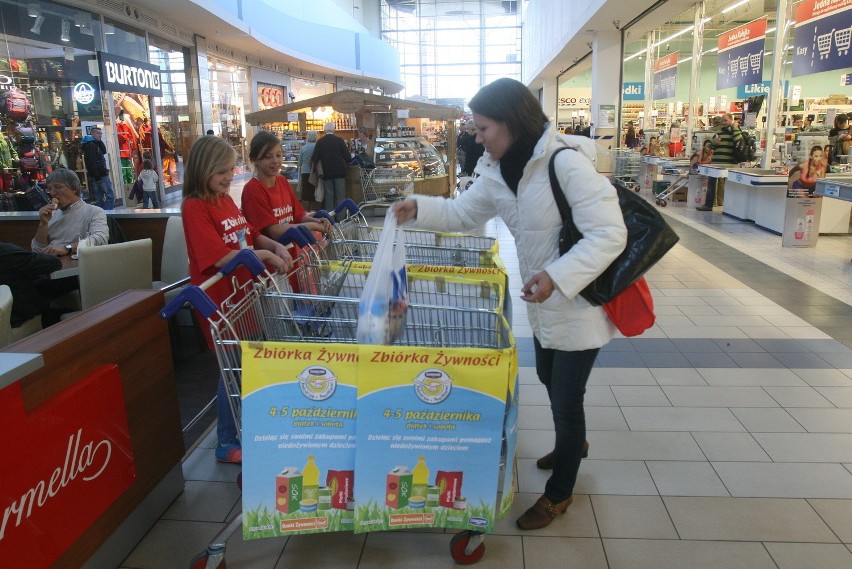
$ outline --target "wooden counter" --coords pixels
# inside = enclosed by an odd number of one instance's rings
[[[148,238],[152,238],[152,270],[154,280],[159,280],[165,230],[168,217],[181,214],[177,212],[147,213],[119,212],[106,212],[108,219],[112,218],[118,223],[127,240],[134,240]],[[38,212],[12,212],[0,214],[0,241],[12,243],[29,250],[38,225]]]
[[[68,441],[68,433],[81,432],[91,409],[70,409],[64,419],[57,415],[43,416],[42,410],[84,387],[93,375],[106,367],[115,366],[120,377],[118,394],[124,403],[109,407],[116,423],[127,420],[130,448],[113,448],[113,456],[130,462],[135,473],[124,491],[87,527],[82,526],[76,511],[61,511],[58,497],[44,508],[33,508],[25,526],[9,526],[0,548],[0,556],[33,556],[37,553],[22,553],[22,540],[29,546],[41,539],[50,540],[36,529],[40,523],[61,520],[65,532],[77,537],[50,566],[55,568],[93,566],[117,566],[183,488],[180,464],[184,451],[167,324],[157,315],[164,302],[161,292],[136,290],[126,292],[91,309],[4,348],[1,352],[34,355],[41,358],[43,365],[26,368],[23,377],[7,376],[11,383],[4,388],[19,390],[25,419],[47,435],[30,452],[37,453],[54,439]],[[18,456],[0,465],[0,478],[21,482],[21,464],[28,461],[27,456]],[[85,485],[70,483],[61,487],[62,497],[79,492],[97,490],[102,478]],[[39,472],[33,480],[22,480],[26,487],[35,486],[45,473]],[[99,551],[107,541],[109,554]],[[34,562],[31,567],[44,565]]]

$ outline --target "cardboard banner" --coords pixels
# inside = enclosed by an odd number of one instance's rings
[[[485,532],[492,531],[498,512],[504,505],[496,503],[504,421],[507,402],[517,369],[516,349],[433,348],[361,345],[358,391],[357,451],[355,468],[357,480],[355,532],[363,532],[410,528],[447,527]]]
[[[763,81],[763,57],[767,22],[766,18],[762,18],[731,30],[720,35],[718,39],[717,70],[716,89],[723,89],[759,83]]]
[[[653,98],[656,100],[674,97],[676,92],[677,80],[678,53],[674,53],[658,59],[654,63],[653,90]]]
[[[358,373],[358,346],[350,344],[281,343],[277,342],[244,343],[242,349],[243,538],[248,539],[310,533],[352,531],[354,514],[356,385]]]
[[[805,0],[797,7],[794,37],[793,77],[849,67],[850,57],[849,53],[852,36],[852,0]]]

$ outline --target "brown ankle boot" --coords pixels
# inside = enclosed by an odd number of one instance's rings
[[[558,503],[554,503],[543,495],[528,510],[516,520],[517,526],[523,530],[539,529],[547,526],[557,517],[565,512],[572,502],[574,498],[570,497],[563,501]]]
[[[554,456],[554,452],[552,450],[551,452],[537,460],[536,465],[539,469],[546,470],[551,470],[553,467]],[[588,458],[589,445],[588,441],[584,441],[582,456],[582,458]]]

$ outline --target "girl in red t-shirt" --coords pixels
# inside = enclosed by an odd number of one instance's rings
[[[262,131],[254,136],[250,144],[249,157],[255,168],[254,177],[244,186],[241,200],[243,212],[249,223],[260,230],[262,234],[276,240],[293,225],[302,224],[312,231],[326,233],[332,229],[328,219],[313,217],[306,212],[292,190],[286,178],[280,174],[283,158],[280,140],[272,132]]]
[[[290,272],[293,265],[292,259],[284,246],[258,232],[247,222],[229,194],[237,158],[236,152],[223,138],[205,135],[193,144],[185,165],[183,192],[182,216],[190,267],[190,279],[193,284],[199,285],[215,274],[235,256],[240,249],[253,247],[260,260],[280,273]],[[217,399],[218,418],[217,431],[219,443],[216,449],[216,459],[222,462],[241,462],[241,448],[235,423],[230,408],[224,384],[220,377]],[[231,279],[226,277],[206,290],[207,294],[218,305],[232,294]],[[240,283],[251,277],[247,270],[241,268],[235,275]],[[202,326],[208,336],[208,344],[212,344],[208,327]]]

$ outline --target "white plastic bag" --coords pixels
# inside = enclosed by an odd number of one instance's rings
[[[359,343],[389,345],[401,336],[404,328],[407,308],[407,278],[405,265],[406,259],[404,236],[403,232],[398,230],[395,216],[389,207],[386,216],[373,263],[359,301],[359,315],[356,338]]]

